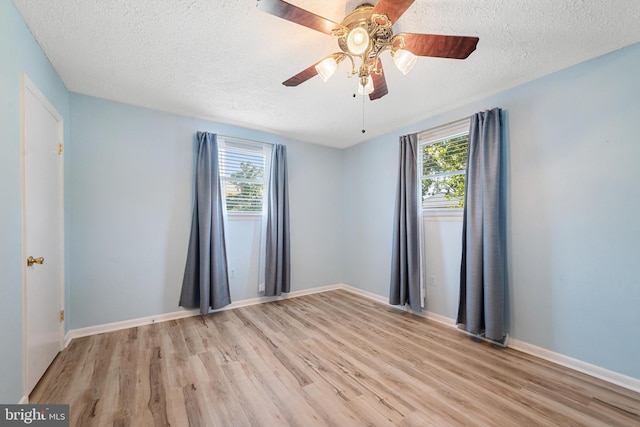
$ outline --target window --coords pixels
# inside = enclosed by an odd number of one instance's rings
[[[462,208],[464,204],[465,175],[468,149],[469,125],[469,118],[422,132],[418,135],[419,149],[419,166],[421,186],[421,197],[423,209],[443,208]]]
[[[258,214],[262,212],[263,208],[266,179],[268,169],[267,162],[270,157],[266,155],[270,150],[270,146],[261,143],[241,140],[225,137],[219,137],[219,155],[220,175],[222,191],[227,212],[232,213],[241,213]]]

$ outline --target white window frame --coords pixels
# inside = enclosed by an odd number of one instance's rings
[[[250,212],[248,211],[227,211],[226,188],[225,183],[233,179],[220,175],[222,194],[224,213],[226,218],[230,220],[258,220],[263,217],[266,209],[266,202],[268,187],[272,145],[271,144],[245,139],[218,135],[218,154],[219,162],[224,155],[224,150],[244,151],[264,155],[264,168],[263,177],[257,182],[261,182],[263,186],[263,190],[262,207],[261,211]],[[219,170],[223,171],[221,165]]]
[[[442,221],[461,221],[463,214],[463,208],[455,207],[424,207],[422,196],[422,180],[429,177],[423,175],[423,166],[422,162],[423,158],[422,154],[424,146],[436,143],[440,141],[469,133],[470,122],[470,118],[463,119],[423,131],[418,133],[418,169],[419,173],[418,180],[418,195],[421,211],[425,220]],[[466,170],[459,174],[466,175]],[[465,177],[465,185],[466,183],[466,176]]]

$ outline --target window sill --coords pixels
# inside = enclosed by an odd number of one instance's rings
[[[433,222],[463,222],[463,208],[432,208],[430,209],[424,209],[422,212],[423,220]]]
[[[232,213],[227,213],[227,219],[231,221],[258,221],[262,219],[262,213],[241,213],[236,212]]]

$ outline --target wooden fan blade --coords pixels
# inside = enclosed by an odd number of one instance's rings
[[[312,29],[331,35],[332,30],[342,28],[342,26],[332,21],[281,0],[258,0],[258,9],[268,13]]]
[[[383,68],[381,62],[378,62],[378,69],[380,73],[378,74],[374,72],[370,76],[373,81],[374,88],[373,92],[369,94],[369,97],[372,101],[380,98],[387,94],[388,94],[388,90],[385,77]]]
[[[371,14],[376,14],[387,15],[387,16],[393,25],[411,5],[415,0],[379,0],[372,10]]]
[[[318,74],[315,67],[320,61],[312,65],[306,69],[295,75],[290,78],[282,83],[284,85],[290,87],[297,86],[302,83],[310,79]]]
[[[476,37],[436,35],[426,34],[404,33],[398,33],[392,39],[392,44],[395,48],[403,38],[405,44],[404,48],[416,55],[421,56],[440,57],[444,58],[463,59],[467,58],[476,48],[479,38]]]

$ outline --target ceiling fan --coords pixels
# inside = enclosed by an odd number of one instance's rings
[[[352,64],[349,76],[357,76],[359,80],[358,90],[361,95],[369,95],[370,100],[378,99],[387,94],[388,90],[380,57],[381,52],[389,50],[395,64],[402,73],[406,74],[411,70],[419,56],[466,59],[476,48],[479,38],[475,37],[406,33],[393,34],[392,26],[415,0],[379,0],[375,6],[367,3],[358,6],[339,23],[334,22],[301,8],[281,0],[258,0],[258,8],[265,12],[338,38],[338,45],[341,51],[333,53],[283,82],[284,86],[297,86],[318,74],[325,82],[332,76],[340,62],[348,58]],[[355,62],[359,58],[359,65]]]

